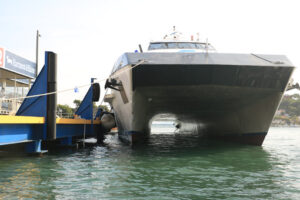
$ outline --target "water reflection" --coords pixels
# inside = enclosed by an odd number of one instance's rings
[[[275,184],[271,172],[272,166],[269,161],[270,155],[261,148],[231,144],[206,140],[203,141],[198,135],[162,134],[164,135],[153,135],[146,146],[137,146],[133,149],[132,158],[127,165],[130,165],[130,178],[126,179],[125,185],[133,187],[137,185],[142,189],[155,196],[165,192],[165,190],[172,191],[167,197],[174,198],[181,196],[185,198],[207,197],[214,198],[228,198],[233,197],[240,198],[244,196],[245,190],[253,195],[253,197],[261,198],[272,197],[276,188],[278,195],[281,187]],[[273,192],[266,192],[270,188]],[[265,190],[260,190],[263,185]]]
[[[23,199],[42,198],[46,197],[52,198],[55,196],[52,191],[53,187],[47,184],[47,180],[49,180],[52,175],[48,173],[47,166],[40,162],[38,162],[43,160],[38,158],[24,157],[13,157],[13,159],[4,158],[1,159],[0,170],[0,199],[9,199],[13,198],[18,199]],[[48,161],[48,166],[51,170],[56,165],[50,166]],[[46,169],[46,174],[43,173]]]

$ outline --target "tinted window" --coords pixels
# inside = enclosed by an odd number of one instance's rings
[[[178,43],[178,47],[181,49],[194,49],[195,47],[196,46],[192,43]]]
[[[164,49],[168,48],[167,47],[165,43],[151,43],[149,47],[149,50]]]
[[[205,45],[203,44],[195,43],[196,48],[199,49],[205,49]]]
[[[200,43],[182,42],[164,42],[160,43],[152,43],[150,44],[148,49],[150,50],[165,49],[206,49],[206,44]],[[214,48],[210,45],[208,45],[208,50],[214,50]]]
[[[178,48],[177,43],[173,42],[175,43],[167,43],[167,45],[169,49],[173,49]]]

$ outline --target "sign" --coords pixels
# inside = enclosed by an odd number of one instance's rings
[[[6,50],[5,52],[4,67],[4,68],[9,70],[29,77],[34,78],[36,74],[36,63],[33,62],[19,56],[10,52],[11,51]]]
[[[4,65],[4,49],[2,48],[0,48],[0,67],[3,67]]]

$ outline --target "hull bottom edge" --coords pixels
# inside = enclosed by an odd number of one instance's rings
[[[207,138],[212,139],[224,141],[229,142],[244,144],[249,145],[258,146],[262,146],[264,140],[266,135],[267,135],[267,132],[257,132],[253,133],[235,134],[217,135],[208,135]]]
[[[257,132],[253,133],[235,134],[225,134],[221,135],[213,134],[209,134],[202,136],[208,139],[220,140],[221,141],[237,143],[256,146],[262,146],[264,140],[266,135],[267,135],[267,132]],[[145,142],[149,135],[149,134],[137,131],[123,131],[118,133],[118,135],[121,141],[128,144],[132,145]]]

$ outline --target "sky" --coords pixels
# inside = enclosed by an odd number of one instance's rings
[[[52,51],[58,54],[58,91],[90,83],[90,78],[104,79],[108,77],[117,58],[125,52],[132,52],[137,49],[140,43],[145,50],[150,40],[161,40],[163,36],[171,32],[173,26],[175,25],[179,31],[187,35],[200,33],[200,40],[207,40],[220,52],[239,53],[274,54],[285,54],[296,67],[300,67],[300,28],[299,24],[300,16],[300,1],[294,0],[249,0],[186,0],[182,1],[170,0],[84,0],[0,0],[0,45],[25,58],[35,61],[35,43],[36,31],[39,30],[41,35],[39,53],[39,70],[44,62],[44,51]],[[58,94],[58,103],[72,105],[73,99],[82,99],[88,88],[80,88],[78,94],[73,91]],[[300,69],[296,69],[293,76],[294,82],[300,82]],[[103,96],[104,91],[102,86],[101,96]]]

